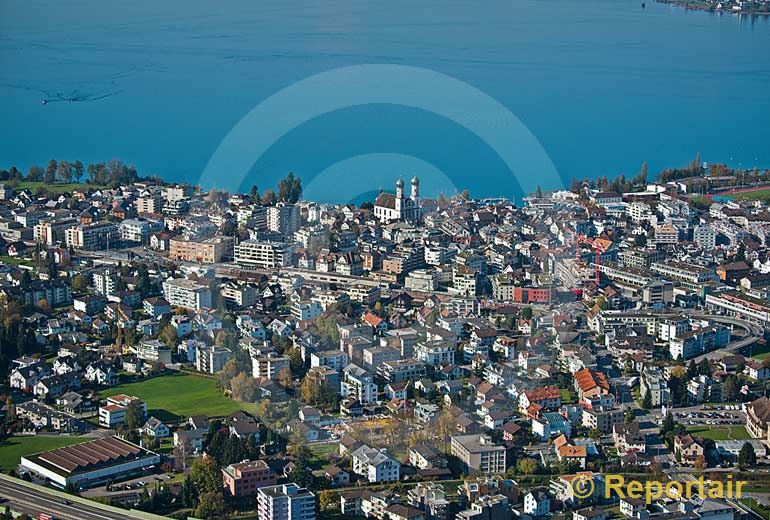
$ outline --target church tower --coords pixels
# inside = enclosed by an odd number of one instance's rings
[[[418,177],[414,176],[411,180],[411,196],[410,198],[415,202],[417,202],[419,197],[419,184],[420,182]]]
[[[404,183],[403,179],[399,178],[396,184],[395,209],[400,219],[401,211],[403,210],[404,194]]]

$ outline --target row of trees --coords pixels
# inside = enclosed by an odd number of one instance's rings
[[[297,177],[292,171],[287,176],[279,181],[277,188],[277,194],[274,190],[267,188],[261,196],[257,185],[252,185],[249,191],[249,196],[253,202],[260,202],[264,205],[273,205],[278,202],[295,203],[300,199],[303,190],[301,178]]]
[[[57,181],[66,183],[79,182],[87,175],[89,182],[94,184],[111,185],[116,185],[134,182],[140,179],[135,166],[127,165],[119,160],[114,160],[89,164],[87,168],[80,160],[73,161],[50,159],[45,167],[36,164],[30,166],[25,176],[19,169],[12,165],[8,170],[0,169],[0,181],[17,181],[42,182],[48,184],[52,184]]]

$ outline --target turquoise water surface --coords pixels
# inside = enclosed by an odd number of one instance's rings
[[[770,167],[770,23],[767,19],[689,11],[648,1],[643,9],[639,0],[494,0],[482,3],[455,0],[326,2],[233,0],[225,2],[179,0],[121,2],[97,1],[4,0],[0,7],[0,166],[42,164],[52,157],[89,162],[117,158],[136,164],[141,173],[158,174],[170,180],[198,181],[217,146],[243,116],[274,93],[312,75],[354,65],[389,64],[417,67],[453,77],[493,98],[514,114],[540,143],[566,185],[574,177],[634,175],[646,159],[652,171],[686,164],[700,151],[705,161]],[[265,154],[254,155],[252,173],[228,172],[243,186],[269,187],[291,169],[304,178],[307,197],[340,202],[392,185],[398,176],[421,175],[424,195],[466,188],[478,196],[520,196],[520,179],[540,178],[542,165],[525,163],[525,152],[513,175],[490,142],[449,117],[417,107],[378,103],[360,104],[313,117],[276,138]],[[472,118],[478,108],[470,98],[465,112]],[[443,87],[415,85],[415,89],[433,88],[440,99]]]

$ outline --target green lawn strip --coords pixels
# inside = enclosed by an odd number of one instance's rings
[[[21,257],[14,257],[6,255],[0,255],[0,261],[4,264],[16,267],[21,266],[34,267],[36,263],[32,260],[27,258]]]
[[[747,498],[740,499],[740,502],[747,506],[763,518],[770,520],[770,508],[762,505],[755,499],[750,497],[745,497]]]
[[[91,189],[96,190],[106,187],[102,185],[86,183],[56,183],[50,184],[42,182],[19,181],[21,182],[7,182],[6,184],[10,185],[16,190],[20,190],[27,189],[34,193],[40,188],[44,188],[49,193],[61,194],[64,193],[70,193],[76,190],[86,190]]]
[[[731,194],[731,198],[742,200],[770,200],[770,188],[764,189]]]
[[[86,441],[91,439],[85,437],[71,436],[56,436],[39,435],[35,436],[18,436],[10,437],[0,444],[0,470],[6,472],[16,469],[22,456],[25,456],[43,451],[51,450]]]
[[[210,417],[224,416],[244,408],[243,404],[228,398],[218,389],[214,379],[186,373],[176,373],[154,377],[136,382],[121,384],[102,391],[100,395],[104,398],[119,394],[126,394],[138,397],[147,403],[148,414],[156,417],[162,421],[174,421],[194,415],[206,415]]]
[[[687,431],[694,436],[717,441],[726,440],[746,440],[751,438],[744,426],[740,425],[718,427],[703,425],[695,425],[687,428]]]

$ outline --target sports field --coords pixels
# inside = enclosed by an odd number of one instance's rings
[[[210,417],[227,415],[242,408],[242,404],[227,397],[217,388],[215,380],[207,377],[184,373],[174,373],[155,377],[137,382],[118,385],[100,392],[101,397],[107,397],[118,394],[126,394],[138,397],[147,403],[148,414],[156,417],[162,421],[172,421],[194,415],[206,415]]]

